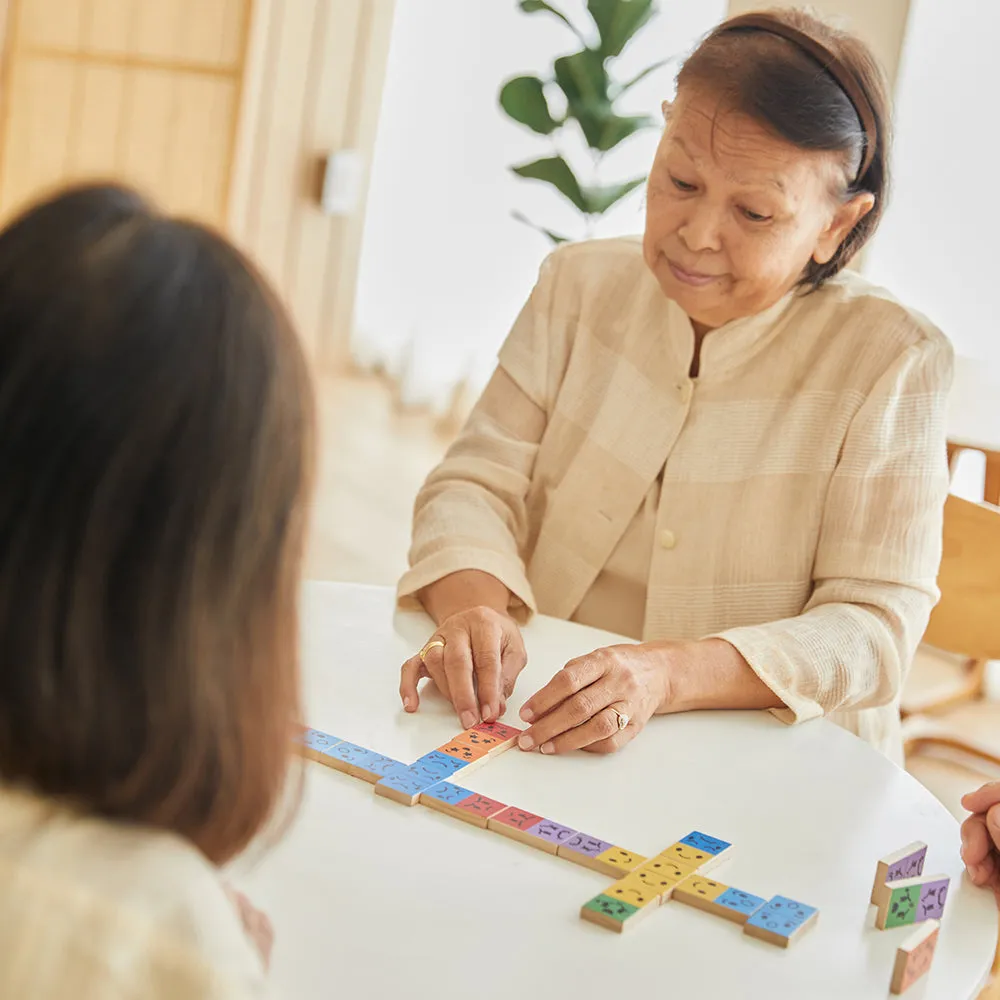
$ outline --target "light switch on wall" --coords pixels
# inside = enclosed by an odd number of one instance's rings
[[[343,216],[350,215],[357,206],[360,196],[364,166],[364,159],[360,151],[348,149],[330,155],[327,159],[324,173],[321,197],[321,206],[326,214]]]

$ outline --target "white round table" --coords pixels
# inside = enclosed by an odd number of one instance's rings
[[[908,994],[919,1000],[963,1000],[974,996],[986,977],[998,937],[994,898],[962,878],[958,824],[927,790],[868,746],[825,720],[788,728],[766,713],[732,712],[658,718],[620,755],[547,757],[511,750],[461,781],[468,787],[652,857],[694,828],[733,842],[735,855],[711,877],[764,897],[781,894],[820,908],[819,923],[787,951],[745,936],[738,925],[671,901],[621,936],[580,920],[579,908],[614,880],[419,805],[410,809],[374,795],[371,784],[309,762],[300,812],[282,841],[251,865],[246,859],[235,869],[236,882],[270,915],[276,931],[272,976],[278,997],[442,998],[532,995],[549,1000],[648,997],[791,1000],[885,1000],[897,947],[909,930],[875,931],[868,901],[877,858],[918,838],[930,844],[926,873],[946,873],[954,879],[931,976]],[[397,693],[399,665],[427,638],[429,624],[422,616],[396,613],[389,589],[308,583],[303,596],[303,656],[307,719],[310,725],[409,763],[462,729],[448,705],[431,691],[414,717],[402,713]],[[507,711],[513,725],[522,702],[571,657],[616,640],[602,633],[556,620],[537,619],[525,631],[530,660]]]

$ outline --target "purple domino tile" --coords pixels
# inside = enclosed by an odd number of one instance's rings
[[[543,819],[525,832],[557,845],[564,844],[577,834],[577,831],[547,819]]]
[[[886,881],[891,882],[921,876],[923,872],[928,847],[924,846],[913,853],[899,860],[889,868]]]
[[[921,887],[916,923],[931,919],[942,919],[949,888],[950,879],[942,878],[926,882]]]
[[[590,857],[595,857],[614,846],[614,845],[583,833],[577,833],[558,847],[560,851],[566,850],[586,855]]]

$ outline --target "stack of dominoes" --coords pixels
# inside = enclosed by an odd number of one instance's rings
[[[875,925],[882,930],[917,924],[924,924],[898,947],[890,988],[896,995],[902,993],[927,973],[931,966],[950,884],[949,876],[942,875],[925,876],[923,872],[927,853],[927,844],[918,840],[878,861],[870,900],[876,907]]]

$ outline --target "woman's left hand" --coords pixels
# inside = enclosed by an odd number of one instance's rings
[[[659,645],[622,645],[603,648],[570,662],[548,683],[525,703],[519,715],[532,726],[517,740],[520,749],[529,750],[539,747],[542,753],[561,753],[579,749],[602,753],[615,752],[633,739],[657,710],[670,701],[670,653],[665,644]]]

